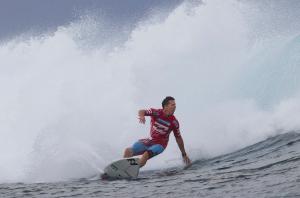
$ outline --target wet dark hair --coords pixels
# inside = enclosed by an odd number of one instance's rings
[[[169,96],[167,96],[162,102],[162,107],[165,108],[163,107],[169,104],[167,103],[171,100],[175,100],[173,97]]]

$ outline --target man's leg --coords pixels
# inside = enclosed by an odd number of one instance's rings
[[[147,149],[148,150],[144,152],[142,156],[139,160],[139,164],[141,168],[142,167],[146,164],[149,159],[163,152],[164,151],[164,147],[163,146],[159,144],[156,144],[151,146]]]
[[[126,158],[132,157],[133,155],[133,153],[132,148],[126,148],[124,152],[124,153],[123,157]]]
[[[140,167],[143,167],[146,163],[148,160],[149,158],[150,160],[150,156],[148,151],[146,151],[139,160],[139,163]]]
[[[126,158],[128,158],[134,156],[143,154],[147,149],[147,148],[142,142],[138,141],[137,142],[132,145],[134,146],[125,149],[123,157]]]

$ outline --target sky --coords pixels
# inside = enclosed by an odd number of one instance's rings
[[[79,18],[87,12],[95,14],[105,22],[106,27],[114,25],[114,28],[122,31],[125,27],[132,30],[134,25],[153,11],[163,9],[166,14],[184,1],[202,1],[200,0],[0,0],[0,40],[9,40],[21,34],[38,35],[49,31],[52,32],[56,31],[57,27],[67,25],[71,22]],[[274,29],[285,29],[288,31],[291,29],[298,29],[300,25],[299,21],[300,17],[300,0],[239,0],[243,2],[255,3],[258,7],[260,13],[269,13],[264,18],[261,24],[257,24],[262,27],[267,26],[271,22]]]
[[[107,21],[119,25],[127,23],[133,24],[146,15],[153,9],[167,9],[171,10],[184,0],[107,0],[0,0],[0,40],[9,39],[28,31],[33,31],[37,32],[50,31],[60,26],[67,24],[76,19],[83,13],[90,11],[99,15]]]

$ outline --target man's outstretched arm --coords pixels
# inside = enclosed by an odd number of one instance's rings
[[[157,115],[157,110],[152,108],[148,109],[142,109],[138,111],[138,118],[140,123],[145,124],[145,116],[153,116]]]
[[[191,164],[191,161],[188,156],[186,152],[184,147],[184,143],[182,137],[180,136],[181,137],[176,137],[176,141],[180,150],[181,151],[184,163],[187,165]]]

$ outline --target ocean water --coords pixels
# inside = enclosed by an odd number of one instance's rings
[[[136,24],[131,24],[125,32],[114,32],[114,27],[106,29],[108,22],[102,23],[102,18],[88,11],[78,19],[51,32],[46,32],[40,35],[26,33],[0,43],[0,197],[120,197],[148,197],[152,196],[167,197],[298,197],[299,193],[300,68],[300,21],[298,1],[265,1],[210,0],[206,1],[186,1],[171,11],[155,10]],[[150,160],[141,172],[138,180],[128,180],[102,181],[100,176],[105,166],[112,161],[121,157],[125,148],[131,145],[138,139],[149,136],[149,118],[144,126],[138,123],[137,114],[138,109],[153,107],[160,108],[162,98],[168,95],[175,97],[177,105],[175,114],[179,121],[186,150],[193,162],[193,167],[183,171],[180,152],[172,135],[167,149],[160,155]]]
[[[192,166],[185,170],[181,167],[172,167],[165,169],[146,171],[142,171],[138,179],[132,180],[102,180],[98,178],[87,179],[87,178],[64,182],[24,184],[24,183],[1,184],[0,189],[1,197],[9,198],[10,197],[121,197],[151,197],[155,196],[160,197],[263,197],[300,197],[300,132],[291,132],[272,137],[232,153],[207,159],[202,159],[194,161]]]

